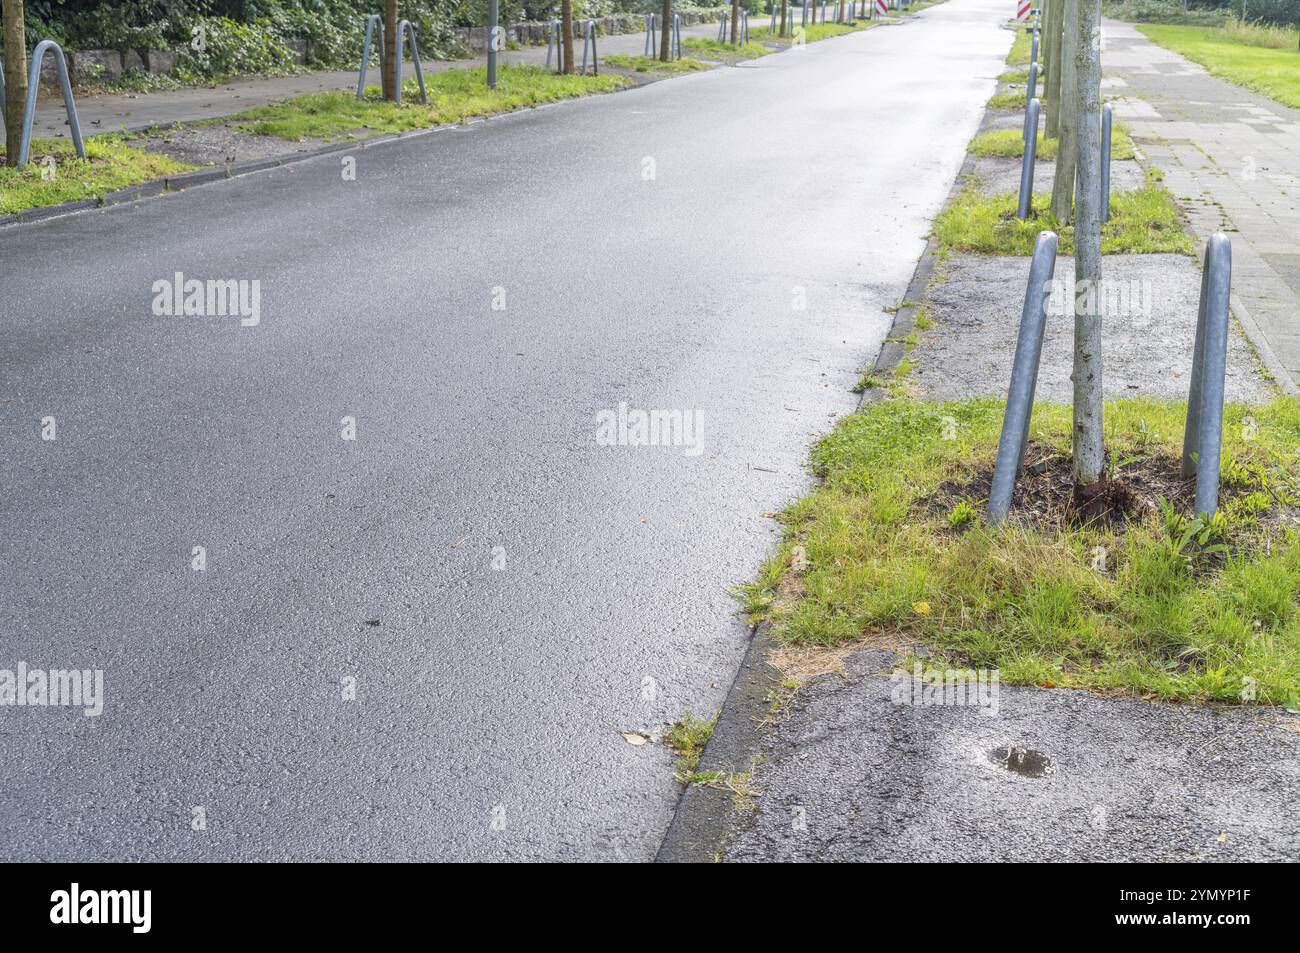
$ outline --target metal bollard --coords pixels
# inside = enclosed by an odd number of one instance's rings
[[[1108,104],[1103,104],[1102,111],[1101,150],[1101,221],[1103,225],[1109,221],[1110,213],[1110,182],[1112,142],[1112,107]]]
[[[990,523],[1001,523],[1009,513],[1015,482],[1022,467],[1028,436],[1046,323],[1046,300],[1049,293],[1057,254],[1058,236],[1050,230],[1037,235],[1022,311],[1003,425],[1000,436],[994,474],[987,507],[987,517]]]
[[[1196,478],[1195,506],[1197,515],[1211,516],[1217,511],[1228,337],[1229,304],[1232,266],[1231,243],[1225,234],[1218,232],[1209,237],[1205,253],[1182,458],[1182,475],[1184,479]]]
[[[46,52],[52,50],[55,56],[55,62],[65,106],[65,111],[76,154],[84,159],[86,155],[65,58],[62,49],[54,40],[41,40],[33,50],[28,79],[28,93],[23,112],[17,168],[21,169],[26,166],[29,156],[42,61]]]
[[[1037,135],[1040,104],[1038,98],[1029,100],[1026,116],[1024,145],[1017,217],[1022,221],[1028,219],[1032,206],[1032,197]]]
[[[378,52],[382,71],[383,67],[385,39],[383,21],[380,15],[376,14],[368,17],[366,25],[364,42],[357,89],[357,99],[363,101],[366,76],[371,47],[372,34],[377,26],[378,40]]]
[[[670,38],[670,58],[679,60],[682,56],[681,25],[681,21],[680,14],[674,13]]]
[[[740,41],[743,46],[749,43],[749,35],[748,10],[741,10],[741,35]]]
[[[564,54],[562,36],[562,23],[558,18],[551,21],[548,31],[548,44],[545,68],[550,70],[552,59],[552,49],[554,48],[556,55],[556,72],[562,72],[564,68]]]
[[[1037,87],[1038,67],[1037,63],[1031,62],[1028,72],[1027,89],[1027,102],[1037,96]]]
[[[580,75],[586,75],[588,60],[588,54],[590,50],[592,69],[592,75],[598,75],[598,61],[596,45],[596,32],[594,20],[587,20],[583,26],[583,34],[584,40],[582,64]]]
[[[649,57],[654,55],[655,48],[654,39],[658,30],[657,25],[657,14],[651,13],[645,15],[646,33],[646,38],[644,51],[644,55]]]
[[[497,88],[498,54],[503,46],[504,31],[500,24],[499,7],[499,0],[489,0],[488,9],[487,66],[487,85],[489,89]]]
[[[416,36],[416,28],[407,20],[401,20],[398,24],[396,41],[397,47],[395,74],[395,102],[400,105],[402,88],[403,54],[403,40],[413,59],[416,74],[422,103],[428,104],[427,92],[422,73],[422,68]]]
[[[1038,58],[1039,38],[1037,23],[1032,26],[1031,45],[1031,64],[1036,63]]]
[[[726,27],[730,16],[724,11],[720,21],[717,38],[717,42],[725,42],[726,36]]]

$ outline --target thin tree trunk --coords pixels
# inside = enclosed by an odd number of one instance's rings
[[[1044,21],[1044,41],[1048,44],[1045,51],[1046,59],[1045,88],[1046,92],[1046,108],[1045,137],[1050,138],[1057,138],[1059,134],[1059,125],[1061,94],[1062,39],[1064,4],[1065,0],[1050,0],[1047,16]]]
[[[563,58],[564,62],[562,73],[567,74],[574,74],[574,49],[572,0],[562,0],[561,9],[561,21]]]
[[[739,34],[740,4],[739,0],[732,0],[731,6],[730,23],[730,41],[733,45],[737,43]]]
[[[17,166],[21,134],[21,128],[27,90],[27,69],[24,20],[24,6],[22,0],[4,0],[4,71],[5,91],[4,114],[6,129],[6,164],[11,167]]]
[[[1102,331],[1099,300],[1101,296],[1101,155],[1100,151],[1101,95],[1100,30],[1101,0],[1075,0],[1080,6],[1076,35],[1077,67],[1076,71],[1078,204],[1074,236],[1076,281],[1075,344],[1073,363],[1073,462],[1076,485],[1087,486],[1101,481],[1104,464],[1102,389]]]
[[[785,37],[787,33],[789,18],[789,0],[782,0],[781,6],[780,25],[780,36]]]
[[[1051,204],[1051,212],[1063,226],[1073,221],[1073,198],[1075,186],[1077,155],[1077,137],[1079,133],[1077,64],[1079,29],[1079,0],[1064,0],[1064,33],[1061,54],[1061,72],[1059,120],[1057,157]]]
[[[673,5],[672,0],[663,0],[662,11],[662,24],[660,54],[660,61],[667,62],[671,61],[672,13]]]
[[[385,39],[383,60],[381,70],[382,95],[385,101],[393,101],[397,100],[396,77],[398,59],[402,54],[398,44],[397,30],[398,20],[398,7],[397,0],[386,0],[384,20]]]

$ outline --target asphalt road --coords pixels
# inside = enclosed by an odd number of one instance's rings
[[[0,341],[0,626],[0,667],[103,669],[105,706],[99,718],[64,708],[0,707],[0,855],[5,859],[648,859],[654,855],[679,796],[663,746],[629,744],[620,733],[719,708],[749,638],[726,587],[751,577],[774,537],[768,514],[807,488],[806,448],[855,403],[849,387],[873,357],[964,153],[1009,43],[1004,0],[953,0],[906,22],[729,68],[358,151],[356,181],[345,181],[337,155],[156,200],[0,232],[5,331]],[[260,281],[260,325],[242,328],[237,317],[155,317],[153,283],[173,276]],[[600,445],[597,414],[620,406],[698,412],[703,449]],[[191,569],[193,547],[206,547],[206,569]],[[342,440],[343,417],[356,418],[356,440]],[[57,440],[41,440],[42,419],[52,415]]]

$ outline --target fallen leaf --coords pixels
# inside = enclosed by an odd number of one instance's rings
[[[647,743],[647,738],[641,734],[633,732],[623,732],[622,736],[626,742],[634,746],[641,746]]]

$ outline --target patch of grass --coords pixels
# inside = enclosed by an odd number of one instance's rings
[[[1009,157],[1020,158],[1023,153],[1024,142],[1021,131],[1016,129],[983,132],[970,142],[969,151],[976,156]],[[1132,141],[1126,130],[1116,123],[1112,127],[1112,160],[1127,160],[1136,158]],[[1051,160],[1056,158],[1059,143],[1056,138],[1049,139],[1039,132],[1035,154],[1038,158]]]
[[[675,74],[706,70],[712,68],[709,64],[690,57],[684,57],[668,62],[664,62],[656,58],[642,55],[632,56],[621,54],[615,54],[604,57],[604,63],[609,66],[630,70],[640,73],[662,73]]]
[[[1025,90],[1006,93],[993,96],[988,103],[988,108],[1007,111],[1014,110],[1024,111],[1027,104],[1027,94]]]
[[[1002,528],[987,527],[973,505],[935,504],[941,486],[959,486],[993,465],[1005,405],[993,398],[942,404],[905,400],[880,401],[845,419],[813,449],[813,465],[823,484],[781,514],[785,540],[747,596],[763,603],[777,637],[793,645],[836,647],[871,639],[904,646],[921,642],[953,667],[998,668],[1003,682],[1084,688],[1170,700],[1300,704],[1300,539],[1294,514],[1300,470],[1300,402],[1286,397],[1263,407],[1226,408],[1223,474],[1235,493],[1222,509],[1229,554],[1199,555],[1159,510],[1121,526],[1053,527],[1012,520]],[[1104,411],[1111,459],[1178,459],[1186,405],[1139,400],[1108,403]],[[1030,433],[1044,449],[1069,454],[1071,408],[1040,404],[1034,412]],[[1251,523],[1243,500],[1255,497],[1276,510],[1276,521]]]
[[[759,42],[751,41],[744,44],[735,44],[710,38],[687,38],[682,41],[683,48],[708,58],[731,58],[752,59],[767,55],[773,51]],[[756,32],[751,29],[751,38]]]
[[[455,69],[425,77],[430,104],[420,104],[416,82],[403,83],[403,103],[399,105],[383,101],[378,87],[367,87],[365,101],[358,101],[354,94],[343,91],[303,95],[265,107],[248,110],[232,118],[242,130],[258,135],[273,136],[292,141],[307,139],[333,140],[360,131],[375,134],[409,131],[591,94],[615,91],[628,84],[628,77],[609,75],[592,76],[558,75],[536,66],[505,66],[499,71],[497,90],[487,89],[485,68]]]
[[[94,198],[133,185],[188,171],[194,168],[162,155],[126,146],[123,136],[109,135],[85,139],[86,159],[78,158],[70,141],[33,141],[28,164],[22,171],[0,166],[0,214],[9,214],[29,209]],[[53,159],[53,167],[49,167],[47,158]]]
[[[1037,235],[1042,230],[1054,230],[1059,236],[1058,254],[1073,255],[1073,226],[1062,226],[1049,211],[1050,195],[1034,194],[1030,217],[1023,222],[1016,217],[1017,195],[986,196],[971,188],[957,196],[935,221],[934,230],[944,252],[957,251],[994,255],[1031,255]],[[1104,254],[1135,253],[1168,253],[1195,254],[1195,244],[1185,231],[1177,207],[1169,193],[1149,176],[1147,185],[1138,190],[1111,193],[1111,217],[1102,230],[1102,250]]]
[[[1013,28],[1015,38],[1006,59],[1006,65],[1011,66],[1021,66],[1028,67],[1032,51],[1032,32],[1019,24]]]
[[[674,770],[674,779],[687,784],[696,782],[709,783],[723,776],[718,772],[707,772],[697,775],[696,770],[705,745],[711,737],[718,717],[717,713],[710,719],[699,718],[687,711],[682,719],[670,726],[663,736],[663,741],[679,755]]]
[[[1262,94],[1288,106],[1300,108],[1300,43],[1294,30],[1254,28],[1252,33],[1244,27],[1222,28],[1144,24],[1137,28],[1151,40],[1202,65],[1213,75]],[[1264,45],[1264,41],[1279,42],[1273,37],[1286,37],[1286,45],[1280,48]]]
[[[853,25],[830,23],[811,24],[801,28],[796,21],[788,28],[792,31],[803,29],[803,42],[810,43],[875,27],[880,21],[859,20]],[[751,42],[756,40],[763,43],[778,43],[789,45],[795,41],[795,35],[781,37],[767,26],[756,28],[751,26],[750,32]],[[779,31],[779,18],[777,30]]]
[[[1005,72],[998,77],[999,81],[1005,83],[1018,83],[1027,84],[1028,80],[1028,68],[1024,69],[1010,70]]]

